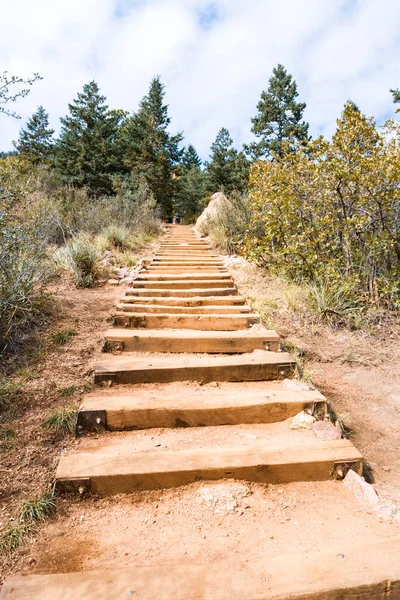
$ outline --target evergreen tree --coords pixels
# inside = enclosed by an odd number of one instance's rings
[[[192,166],[189,170],[185,171],[183,175],[179,178],[179,185],[174,204],[174,211],[177,212],[187,219],[191,219],[199,215],[202,209],[202,202],[206,192],[206,184],[207,182],[205,174],[198,168]]]
[[[62,127],[60,138],[57,144],[56,161],[56,166],[65,183],[80,187],[87,187],[90,193],[94,195],[109,194],[112,190],[112,173],[116,171],[115,142],[119,122],[122,117],[122,111],[108,111],[108,107],[105,102],[106,98],[99,93],[99,88],[95,80],[83,86],[83,90],[69,107],[69,115],[61,119]]]
[[[400,91],[397,87],[396,89],[390,89],[390,91],[392,94],[393,99],[393,103],[398,104],[400,103]],[[400,112],[400,108],[398,108],[397,107],[396,112]]]
[[[245,150],[250,153],[254,159],[269,158],[275,153],[282,157],[285,142],[289,143],[293,149],[292,140],[308,141],[308,123],[302,120],[306,103],[300,103],[296,101],[298,95],[296,82],[283,66],[279,64],[273,70],[273,74],[269,80],[268,91],[261,92],[261,98],[257,106],[258,113],[252,120],[252,132],[261,140],[247,145]]]
[[[233,146],[233,141],[227,129],[222,128],[219,132],[211,147],[210,161],[206,165],[206,170],[208,178],[208,192],[224,191],[227,195],[234,190],[243,191],[247,188],[247,182],[249,166],[248,161],[242,152],[238,153]]]
[[[184,170],[188,171],[194,168],[200,170],[202,163],[201,159],[198,155],[196,150],[192,144],[189,144],[187,148],[184,150],[181,163]]]
[[[53,139],[54,130],[49,127],[49,116],[43,106],[39,106],[37,110],[27,122],[25,129],[21,129],[19,136],[18,142],[14,144],[18,152],[26,154],[32,162],[37,163],[42,162],[50,156],[54,144]]]
[[[178,185],[174,176],[175,169],[181,158],[183,152],[179,148],[179,144],[182,139],[182,134],[170,135],[167,129],[170,124],[170,118],[168,114],[168,106],[164,104],[165,88],[157,75],[151,82],[149,92],[141,101],[138,112],[128,118],[122,129],[119,142],[125,156],[125,164],[129,171],[132,184],[136,187],[142,180],[146,181],[165,215],[172,214],[173,198]]]

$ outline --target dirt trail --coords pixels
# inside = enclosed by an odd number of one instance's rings
[[[220,259],[186,226],[172,226],[162,242],[160,250],[118,304],[113,315],[114,327],[105,333],[105,351],[95,365],[95,382],[100,385],[84,398],[77,420],[81,436],[67,445],[62,454],[55,479],[59,494],[59,518],[44,528],[32,547],[21,576],[7,579],[0,600],[101,599],[139,598],[143,600],[239,600],[269,598],[356,598],[360,589],[367,598],[400,598],[400,566],[394,558],[400,550],[398,527],[391,522],[380,522],[375,512],[357,501],[339,479],[351,468],[361,473],[362,457],[348,439],[321,440],[309,429],[291,429],[292,418],[303,409],[325,417],[328,399],[294,378],[296,365],[290,355],[280,351],[277,333],[264,329],[237,289]]]

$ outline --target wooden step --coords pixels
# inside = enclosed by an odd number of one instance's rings
[[[177,297],[173,296],[159,297],[155,297],[147,296],[142,298],[131,294],[129,289],[121,300],[124,302],[131,303],[156,304],[162,306],[196,307],[213,306],[224,306],[228,307],[241,306],[245,305],[245,299],[239,295],[229,296],[215,296],[203,297],[199,296],[187,297]]]
[[[175,270],[179,272],[194,272],[197,274],[199,270],[203,272],[207,272],[220,273],[221,271],[227,274],[229,273],[224,266],[216,264],[209,265],[201,263],[191,263],[187,265],[183,263],[172,264],[163,262],[161,263],[153,263],[146,267],[146,271],[150,273],[156,273],[160,271],[171,271]]]
[[[291,548],[289,553],[247,562],[238,558],[201,565],[196,560],[194,564],[128,567],[119,569],[38,575],[18,575],[7,579],[0,595],[1,600],[117,600],[133,598],[137,600],[339,600],[398,600],[400,596],[400,539],[396,537],[376,543],[356,544],[343,540],[342,544],[312,552]]]
[[[194,297],[203,296],[207,297],[224,296],[233,296],[238,293],[236,287],[213,287],[201,288],[197,286],[190,289],[165,288],[143,287],[142,288],[136,287],[130,289],[127,293],[131,296],[167,297],[172,295],[175,297]]]
[[[217,259],[221,260],[221,257],[211,252],[198,252],[194,250],[189,251],[187,250],[169,250],[167,251],[161,251],[156,254],[154,258],[160,258],[165,259],[167,258],[182,259],[186,258],[191,259],[207,260],[208,258],[213,259]]]
[[[189,281],[190,283],[204,280],[222,282],[228,281],[233,283],[232,277],[229,273],[213,272],[208,271],[204,273],[194,272],[192,270],[188,270],[181,274],[169,274],[141,272],[138,276],[135,281],[156,282],[174,282]]]
[[[288,353],[274,352],[264,352],[260,350],[255,352],[241,355],[231,355],[222,357],[210,355],[202,356],[186,356],[182,358],[153,356],[146,358],[138,358],[135,354],[103,358],[95,365],[95,383],[107,382],[118,383],[142,383],[184,381],[198,381],[203,383],[213,381],[252,381],[284,379],[293,375],[296,363]]]
[[[193,258],[192,256],[182,257],[167,257],[155,255],[155,256],[152,260],[151,264],[157,265],[158,264],[164,264],[168,262],[181,264],[202,264],[206,265],[211,264],[217,264],[223,266],[224,262],[218,257],[209,257]]]
[[[306,409],[315,410],[321,415],[326,414],[326,399],[320,392],[309,389],[290,388],[284,380],[279,382],[251,383],[244,388],[244,383],[223,383],[218,387],[200,386],[185,387],[184,391],[175,384],[166,384],[160,389],[154,389],[154,386],[136,386],[128,391],[110,390],[97,391],[85,396],[78,414],[78,426],[80,430],[89,430],[101,428],[112,430],[214,426],[265,423],[272,423],[285,420]]]
[[[105,350],[118,350],[144,352],[198,353],[247,353],[259,349],[277,352],[280,346],[280,340],[278,335],[275,331],[250,329],[241,331],[232,331],[228,333],[219,330],[209,331],[202,331],[189,329],[171,330],[131,330],[114,328],[105,332]]]
[[[247,305],[237,306],[228,306],[224,305],[220,306],[215,306],[211,305],[205,306],[168,306],[155,304],[133,303],[128,299],[122,298],[115,309],[119,312],[159,313],[180,314],[184,313],[189,314],[243,314],[251,312],[251,308]]]
[[[305,443],[287,444],[283,446],[268,446],[256,441],[247,446],[226,448],[208,448],[172,451],[164,450],[148,452],[134,452],[119,438],[121,443],[107,446],[104,451],[100,448],[96,451],[77,451],[62,455],[56,473],[56,489],[62,491],[81,484],[86,486],[91,493],[104,495],[108,495],[153,489],[164,489],[189,484],[199,480],[215,480],[232,478],[271,484],[281,484],[299,481],[320,481],[330,479],[337,465],[352,464],[359,473],[362,467],[362,457],[349,440],[343,439],[323,442],[318,440]]]
[[[202,314],[198,315],[181,313],[182,314],[156,313],[139,313],[115,312],[113,316],[113,324],[118,327],[157,329],[173,328],[178,329],[189,329],[219,331],[230,332],[230,331],[246,329],[252,325],[259,322],[259,316],[255,314]]]
[[[218,278],[210,279],[174,279],[170,279],[165,281],[136,280],[131,284],[133,288],[138,287],[142,287],[148,289],[156,288],[157,289],[181,290],[195,288],[205,288],[209,289],[216,288],[223,288],[230,289],[234,286],[233,279],[216,279]]]

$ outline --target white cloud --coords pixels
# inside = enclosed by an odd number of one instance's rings
[[[344,102],[351,97],[362,110],[381,119],[394,111],[389,88],[398,86],[400,6],[396,0],[304,0],[282,0],[278,3],[272,0],[70,0],[40,0],[38,4],[28,0],[15,0],[3,7],[0,25],[0,69],[25,76],[37,71],[45,78],[33,87],[30,95],[16,106],[24,119],[17,122],[0,115],[0,149],[9,149],[11,140],[17,138],[19,129],[40,103],[49,111],[53,126],[58,130],[60,117],[67,113],[67,106],[85,82],[95,78],[112,107],[135,110],[153,75],[160,74],[166,86],[173,129],[184,131],[187,142],[191,141],[205,158],[220,126],[228,127],[238,146],[250,138],[250,117],[254,114],[261,90],[266,88],[273,67],[279,62],[283,63],[297,80],[301,99],[307,102],[306,116],[313,132],[331,134]]]

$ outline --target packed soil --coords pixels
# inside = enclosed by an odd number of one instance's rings
[[[400,527],[384,522],[380,523],[375,516],[362,508],[340,482],[296,483],[283,486],[262,485],[231,480],[227,481],[197,483],[177,489],[136,493],[100,499],[93,498],[77,502],[59,499],[59,518],[43,528],[39,537],[18,561],[24,573],[55,573],[86,570],[122,568],[132,566],[162,566],[206,564],[224,560],[253,561],[290,552],[308,552],[343,544],[350,539],[353,544],[367,544],[397,537]]]

